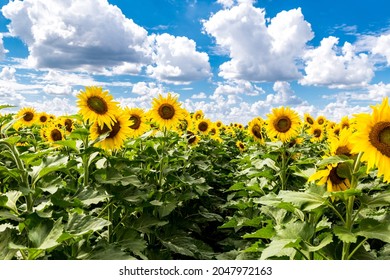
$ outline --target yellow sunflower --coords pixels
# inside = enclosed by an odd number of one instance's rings
[[[343,129],[349,129],[350,125],[350,121],[348,117],[349,116],[345,116],[341,119],[340,124],[340,128]]]
[[[216,137],[215,138],[219,136],[220,132],[220,131],[216,124],[214,123],[212,123],[210,127],[209,133],[212,137]]]
[[[282,107],[278,108],[272,108],[272,114],[268,114],[267,127],[267,132],[271,140],[281,140],[282,142],[286,142],[299,134],[300,123],[300,119],[297,113],[291,109],[287,107]]]
[[[194,146],[199,142],[199,138],[196,134],[191,131],[187,130],[189,131],[186,131],[186,135],[187,143],[193,146]]]
[[[192,115],[194,116],[192,116],[195,121],[199,120],[204,118],[204,112],[202,110],[198,110]]]
[[[246,149],[245,144],[241,141],[236,141],[236,144],[237,148],[241,151],[239,152],[244,152]]]
[[[343,167],[343,163],[339,163],[337,164],[329,165],[328,164],[327,169],[318,171],[309,177],[308,181],[315,181],[319,180],[316,185],[322,185],[327,184],[327,192],[343,191],[350,188],[351,186],[350,180],[348,178],[344,178],[340,176],[341,170]]]
[[[54,125],[51,125],[45,129],[43,133],[44,133],[43,138],[47,139],[48,142],[53,143],[57,141],[60,141],[65,139],[64,136],[64,131],[60,128],[59,127]]]
[[[86,121],[92,122],[96,122],[98,126],[102,129],[105,127],[111,128],[114,124],[115,114],[118,114],[118,109],[117,102],[113,101],[113,96],[107,91],[103,91],[102,87],[91,86],[93,87],[86,87],[85,91],[81,91],[77,96],[78,100],[76,105],[80,108],[79,113],[83,116]]]
[[[104,125],[102,129],[96,122],[91,126],[90,131],[91,139],[94,140],[100,136],[104,134],[109,132],[108,136],[103,140],[97,143],[96,146],[100,147],[106,150],[116,150],[120,149],[123,145],[125,140],[132,135],[132,129],[130,128],[133,122],[129,120],[128,116],[122,113],[114,116],[114,122],[111,128],[106,125]]]
[[[223,122],[221,120],[217,120],[215,123],[215,124],[219,129],[223,127]]]
[[[310,128],[311,140],[310,138],[311,142],[321,142],[325,137],[325,131],[323,126],[316,124]]]
[[[35,109],[30,107],[25,107],[18,111],[17,115],[16,113],[16,117],[18,120],[19,118],[18,123],[25,126],[31,126],[36,123],[38,119],[38,115]]]
[[[254,139],[262,144],[264,143],[264,138],[262,133],[262,129],[263,123],[258,118],[254,118],[256,119],[251,120],[249,124],[248,129],[249,134],[253,136]]]
[[[332,156],[337,155],[344,155],[350,157],[352,154],[353,145],[350,141],[353,135],[351,130],[350,130],[345,129],[340,131],[339,137],[331,137],[329,140],[330,153]]]
[[[177,131],[181,134],[189,129],[192,129],[193,127],[193,120],[190,115],[186,113],[183,118],[184,119],[181,119],[178,125],[177,130]]]
[[[327,131],[328,129],[328,135],[332,136],[330,137],[334,137],[338,138],[340,134],[341,129],[340,125],[336,124],[338,125],[336,125],[332,128],[328,128]]]
[[[319,125],[321,126],[325,125],[327,120],[326,119],[324,116],[318,116],[315,122]]]
[[[132,133],[131,137],[135,138],[143,134],[147,131],[148,131],[149,127],[146,122],[146,119],[144,110],[140,108],[125,108],[124,113],[128,118],[132,124],[130,126],[131,131],[132,129]]]
[[[49,123],[50,119],[48,114],[44,112],[40,112],[38,115],[38,116],[37,120],[38,124],[43,125],[45,125]]]
[[[208,134],[211,128],[211,121],[208,119],[200,119],[196,122],[195,126],[196,130],[200,133],[204,135]]]
[[[156,122],[160,128],[165,128],[169,129],[177,127],[181,119],[183,119],[186,112],[182,109],[177,97],[172,96],[169,92],[165,98],[160,93],[158,98],[154,98],[152,102],[152,108],[150,112],[151,114],[152,121]]]
[[[305,113],[304,116],[304,123],[308,125],[308,126],[312,126],[313,125],[315,121],[313,117],[308,113]]]
[[[75,121],[69,117],[63,116],[59,118],[57,123],[59,124],[57,125],[64,129],[66,133],[71,133],[75,128]]]
[[[371,115],[367,113],[363,113],[355,115],[356,123],[358,124],[351,140],[353,146],[352,153],[364,152],[361,158],[361,161],[367,162],[367,172],[376,166],[378,169],[378,176],[384,175],[384,182],[390,182],[390,109],[387,96],[380,105],[372,106],[373,111]]]

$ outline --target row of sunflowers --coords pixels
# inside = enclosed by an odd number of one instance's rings
[[[337,124],[321,116],[314,118],[308,113],[302,117],[295,111],[287,107],[274,108],[265,119],[256,116],[248,124],[213,122],[200,110],[192,113],[184,109],[176,96],[169,94],[155,98],[149,111],[138,108],[122,108],[109,92],[100,87],[87,87],[77,95],[78,114],[58,117],[30,108],[23,108],[15,114],[0,114],[0,259],[303,259],[390,259],[390,191],[387,184],[390,180],[390,108],[386,97],[381,104],[372,106],[372,113],[360,113],[351,118],[345,117]]]

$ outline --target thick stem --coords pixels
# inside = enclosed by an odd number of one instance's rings
[[[159,178],[158,183],[159,187],[162,187],[163,181],[162,183],[163,177],[163,172],[165,165],[164,167],[165,159],[165,149],[167,134],[167,130],[165,126],[164,128],[163,135],[162,152],[161,151],[160,167]]]

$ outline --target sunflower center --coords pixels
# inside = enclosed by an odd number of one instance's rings
[[[163,104],[158,108],[158,112],[161,118],[168,120],[168,119],[172,119],[175,114],[175,109],[172,105],[168,104]]]
[[[331,171],[330,172],[329,176],[330,182],[331,180],[332,185],[337,185],[341,184],[344,180],[344,178],[340,177],[337,172],[338,166],[334,168],[333,167]]]
[[[192,144],[194,141],[195,143],[196,137],[191,131],[187,131],[187,139],[189,144]]]
[[[105,133],[110,132],[108,136],[107,135],[108,140],[109,138],[113,138],[117,135],[121,128],[119,122],[115,122],[115,123],[110,130],[106,124],[104,124],[103,128],[98,127],[98,134],[101,135]]]
[[[323,119],[319,119],[318,122],[318,124],[322,125],[324,122],[324,120]]]
[[[139,116],[135,115],[132,115],[129,120],[130,120],[134,123],[130,126],[130,128],[135,130],[139,128],[141,124],[141,120]]]
[[[314,123],[313,119],[309,117],[308,119],[307,117],[307,122],[311,125],[315,124]]]
[[[243,143],[239,143],[240,148],[242,149],[246,148],[245,147]]]
[[[322,131],[319,129],[315,129],[313,133],[313,134],[315,138],[320,138],[321,136]]]
[[[104,115],[108,110],[107,102],[102,98],[97,96],[93,96],[89,98],[88,97],[87,104],[89,108],[89,109],[100,115]]]
[[[369,134],[369,139],[372,145],[384,155],[388,157],[390,157],[390,122],[379,122],[373,126]]]
[[[52,140],[54,141],[58,141],[62,140],[62,135],[61,131],[60,131],[57,129],[53,129],[52,131],[51,129],[50,135]]]
[[[208,127],[208,124],[205,122],[200,122],[198,126],[198,129],[203,132],[207,131]]]
[[[211,136],[212,135],[215,135],[216,133],[216,129],[214,128],[213,127],[210,131]]]
[[[72,132],[72,124],[73,124],[72,120],[68,119],[67,118],[64,122],[65,126],[65,128],[68,132]]]
[[[255,124],[252,128],[252,131],[253,135],[257,138],[262,139],[261,130],[260,126],[256,124],[256,126]]]
[[[276,123],[275,128],[278,132],[284,133],[288,131],[291,127],[291,121],[288,117],[282,116],[284,117],[279,118]]]
[[[336,150],[335,154],[338,155],[345,155],[349,157],[351,156],[351,150],[346,146],[339,146]]]
[[[28,122],[29,121],[31,121],[33,119],[34,115],[32,112],[26,112],[24,115],[23,119]]]
[[[47,121],[47,117],[45,116],[40,116],[40,122],[45,123]]]

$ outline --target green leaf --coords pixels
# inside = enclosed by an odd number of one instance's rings
[[[299,244],[300,240],[294,239],[276,239],[278,240],[273,240],[263,251],[260,258],[262,260],[269,259],[270,257],[274,257],[289,256],[291,260],[297,251],[291,247],[293,247],[297,246]]]
[[[186,256],[195,257],[194,252],[198,251],[197,250],[197,248],[194,243],[194,239],[190,237],[186,236],[175,236],[167,240],[161,240],[162,244],[167,248],[175,253],[180,254]]]
[[[144,214],[130,222],[130,227],[135,229],[143,233],[148,233],[151,231],[151,227],[157,226],[158,227],[163,226],[169,223],[168,221],[161,220],[155,217],[151,216],[148,215],[148,214]]]
[[[306,245],[304,249],[310,252],[314,252],[319,250],[331,243],[332,243],[333,239],[333,235],[331,233],[327,232],[324,233],[319,235],[315,240],[315,242],[319,245],[314,246],[310,245]]]
[[[242,236],[242,237],[246,239],[251,238],[256,238],[258,239],[263,238],[268,239],[272,238],[275,234],[276,232],[272,223],[268,223],[267,226],[260,229],[252,233],[248,233]]]
[[[84,214],[71,213],[69,216],[68,224],[67,222],[65,229],[66,232],[76,236],[79,236],[87,233],[92,232],[98,231],[111,224],[110,222],[104,219],[99,218],[91,216],[83,215]]]
[[[9,248],[9,245],[12,241],[12,235],[13,229],[9,228],[6,229],[1,231],[0,232],[0,260],[11,260],[15,255],[17,251],[17,249],[13,249]]]
[[[91,188],[87,188],[85,189],[84,189],[74,198],[77,199],[85,206],[89,206],[93,204],[97,204],[104,201],[111,196],[107,195],[109,194],[103,193]]]
[[[61,140],[59,141],[55,141],[55,144],[58,145],[69,148],[70,149],[76,152],[79,152],[79,149],[78,151],[76,140]]]
[[[39,179],[52,172],[62,170],[66,168],[66,164],[68,161],[68,157],[59,155],[57,156],[49,156],[44,158],[39,166],[33,166],[30,175],[32,179],[34,185]]]
[[[340,155],[342,156],[331,156],[324,159],[317,163],[318,166],[327,166],[327,165],[339,163],[349,161],[353,161],[346,156]]]
[[[29,230],[28,235],[31,242],[34,248],[42,250],[46,250],[57,246],[61,243],[56,242],[63,232],[62,217],[54,223],[50,220],[40,222],[39,224]]]
[[[371,197],[373,196],[364,196],[360,199],[362,203],[370,207],[377,207],[386,206],[390,205],[390,191],[386,191],[386,192],[379,193],[378,195]]]
[[[314,193],[305,192],[285,191],[280,191],[279,195],[278,196],[282,198],[282,200],[292,203],[301,207],[301,210],[306,211],[311,211],[316,209],[324,205],[326,201],[326,198],[318,194]]]
[[[7,104],[5,105],[0,105],[0,110],[3,109],[9,108],[13,108],[17,106]]]
[[[16,191],[12,190],[10,191],[9,191],[3,195],[0,196],[0,207],[2,206],[11,210],[15,213],[18,213],[18,210],[16,204],[18,200],[22,194],[20,191]]]
[[[346,227],[338,226],[334,226],[333,229],[334,234],[342,241],[346,243],[355,243],[357,240],[357,236],[353,233],[345,228]]]
[[[379,221],[372,219],[363,219],[359,225],[359,229],[356,233],[356,235],[363,236],[367,238],[378,239],[383,241],[387,243],[390,243],[390,221]]]
[[[159,216],[162,218],[170,214],[177,206],[177,202],[171,202],[160,206],[159,207],[158,213],[159,211]]]

